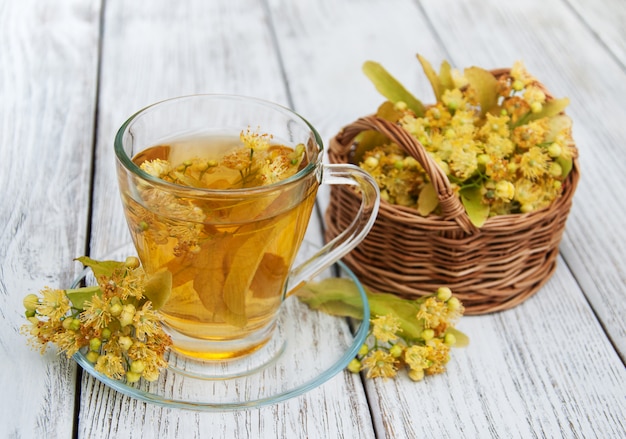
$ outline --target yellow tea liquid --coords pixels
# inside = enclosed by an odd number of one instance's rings
[[[250,335],[272,327],[283,297],[287,276],[305,233],[318,186],[315,181],[282,184],[277,186],[271,184],[293,174],[307,162],[303,149],[269,144],[268,139],[256,150],[243,145],[239,138],[205,138],[156,146],[143,151],[132,160],[153,175],[185,187],[177,190],[159,185],[149,185],[142,180],[121,182],[126,215],[138,254],[148,274],[167,270],[172,274],[173,286],[171,294],[160,310],[166,325],[185,336],[214,342],[244,339]],[[268,336],[254,345],[231,350],[201,351],[179,349],[182,353],[199,358],[216,359],[237,357],[255,350],[267,340],[270,330]],[[239,191],[234,195],[188,194],[190,187],[229,190],[268,186],[262,193]]]

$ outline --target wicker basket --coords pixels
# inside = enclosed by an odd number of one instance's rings
[[[329,157],[331,163],[350,163],[354,150],[353,138],[362,131],[373,130],[382,133],[419,161],[429,175],[438,194],[442,215],[423,217],[414,210],[382,201],[376,223],[364,241],[343,259],[364,284],[376,291],[391,292],[400,296],[410,298],[430,294],[441,286],[449,286],[463,303],[467,314],[480,314],[512,308],[534,294],[550,277],[555,269],[559,245],[579,177],[579,165],[575,157],[572,170],[563,184],[563,194],[547,208],[530,213],[490,217],[479,230],[471,223],[460,200],[453,193],[447,176],[433,161],[419,142],[398,125],[373,116],[367,116],[347,126],[330,142]],[[360,204],[359,194],[346,186],[332,186],[330,203],[325,218],[327,226],[326,239],[330,240],[346,227],[355,216]]]

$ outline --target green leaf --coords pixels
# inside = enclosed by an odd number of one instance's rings
[[[493,74],[486,70],[478,67],[472,67],[465,69],[464,74],[472,88],[476,91],[479,104],[480,104],[481,114],[483,116],[490,110],[497,105],[498,96],[497,91],[497,80]]]
[[[573,167],[573,160],[570,158],[557,157],[556,162],[561,166],[562,170],[562,177],[564,178],[568,176],[571,171]]]
[[[540,119],[546,117],[550,117],[555,116],[564,111],[564,110],[569,104],[569,98],[562,98],[560,99],[555,99],[545,102],[542,107],[541,111],[534,113],[530,113],[525,121],[531,121]]]
[[[415,97],[383,67],[378,63],[371,61],[366,61],[363,66],[363,71],[381,94],[390,101],[395,104],[399,102],[403,102],[419,117],[423,116],[425,111],[423,104]]]
[[[469,217],[470,220],[475,226],[480,228],[485,222],[489,215],[489,205],[482,203],[482,194],[479,188],[471,188],[465,188],[461,190],[461,200]]]
[[[438,195],[432,183],[427,183],[420,191],[418,198],[417,207],[418,213],[423,216],[427,216],[435,210],[439,203]]]
[[[427,60],[422,56],[418,54],[417,57],[421,65],[423,70],[431,85],[433,91],[435,95],[436,100],[440,102],[444,89],[440,81],[440,77],[434,69],[428,60]]]
[[[95,294],[99,295],[103,294],[102,293],[99,286],[95,285],[96,286],[90,286],[79,288],[73,289],[69,289],[65,290],[66,295],[72,304],[74,308],[84,310],[85,308],[84,301],[90,301]]]
[[[363,313],[362,301],[357,286],[352,280],[344,278],[328,278],[318,282],[309,282],[294,293],[310,307],[333,315],[363,319]],[[401,298],[388,293],[375,293],[365,289],[370,309],[370,318],[391,314],[399,318],[402,335],[405,339],[416,339],[420,337],[424,328],[416,317],[419,307],[416,301]]]
[[[172,288],[172,272],[165,270],[156,273],[148,278],[145,285],[143,293],[147,300],[151,301],[153,309],[158,309],[162,307],[170,296]]]
[[[293,293],[311,308],[333,315],[363,319],[363,311],[362,300],[357,285],[351,279],[334,277],[315,282],[308,282]],[[414,300],[401,298],[393,294],[373,292],[365,288],[365,291],[370,309],[370,318],[392,314],[400,320],[401,336],[408,341],[421,339],[424,328],[421,320],[416,317],[419,310],[422,298]],[[467,345],[469,340],[465,334],[449,326],[447,331],[456,335],[458,347]]]
[[[75,259],[80,262],[85,266],[91,268],[96,278],[100,278],[102,276],[110,277],[117,268],[124,266],[124,262],[116,261],[108,260],[110,261],[100,261],[92,259],[86,256],[80,257]]]
[[[455,88],[454,81],[452,75],[452,70],[450,65],[447,61],[443,61],[440,68],[439,79],[442,89],[442,95],[444,90],[451,90]]]

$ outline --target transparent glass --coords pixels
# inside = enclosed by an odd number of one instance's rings
[[[172,281],[172,293],[160,309],[166,329],[173,339],[173,349],[180,354],[206,363],[244,357],[256,359],[257,365],[247,364],[242,372],[274,360],[282,351],[282,345],[272,341],[281,304],[293,289],[322,272],[361,242],[373,225],[378,209],[380,197],[376,183],[367,173],[352,165],[327,165],[322,162],[323,144],[317,131],[303,118],[287,108],[254,98],[226,95],[194,95],[163,101],[139,111],[123,124],[115,139],[118,179],[126,216],[137,253],[148,274],[164,276]],[[145,172],[132,160],[143,155],[151,159],[164,157],[162,151],[174,151],[184,158],[196,153],[213,155],[228,142],[236,142],[240,134],[247,131],[271,134],[273,144],[303,149],[304,158],[295,175],[269,184],[250,187],[224,187],[209,189],[168,182]],[[301,263],[296,262],[315,201],[318,188],[321,184],[354,186],[360,190],[362,203],[354,219],[343,232]],[[151,152],[156,145],[160,148],[155,155]]]
[[[158,380],[151,382],[143,380],[133,383],[112,379],[96,371],[93,364],[86,359],[86,351],[77,352],[73,357],[84,370],[107,386],[127,396],[156,405],[211,412],[244,409],[271,405],[300,395],[321,385],[342,371],[356,355],[365,341],[369,328],[369,308],[365,291],[357,278],[346,266],[339,262],[340,272],[325,270],[314,278],[313,282],[329,276],[341,275],[353,280],[358,290],[363,312],[352,330],[346,319],[310,309],[295,297],[285,300],[277,320],[276,337],[282,345],[281,354],[261,367],[252,368],[243,373],[237,370],[238,365],[220,361],[221,372],[212,377],[194,372],[195,361],[169,353],[167,358],[169,366],[160,373]],[[134,246],[130,243],[96,259],[108,259],[119,260],[134,253]],[[85,269],[69,288],[76,288],[83,284],[92,285],[96,283],[89,269]],[[319,247],[305,241],[302,246],[301,258],[317,252]]]

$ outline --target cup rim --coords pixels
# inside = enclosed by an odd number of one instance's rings
[[[250,96],[231,94],[219,94],[191,94],[160,100],[142,108],[127,118],[118,130],[114,139],[114,148],[117,159],[129,172],[155,185],[175,190],[189,191],[199,194],[241,195],[247,193],[255,193],[274,190],[279,187],[299,180],[310,174],[322,163],[324,151],[324,144],[318,132],[309,121],[290,108],[271,101]],[[285,179],[266,185],[247,188],[218,189],[190,187],[166,181],[148,173],[135,164],[125,151],[123,143],[123,137],[128,127],[140,116],[155,107],[163,104],[195,98],[211,98],[235,101],[249,101],[259,105],[263,105],[296,118],[305,123],[310,130],[319,149],[316,160],[310,162],[302,169],[295,174]]]

